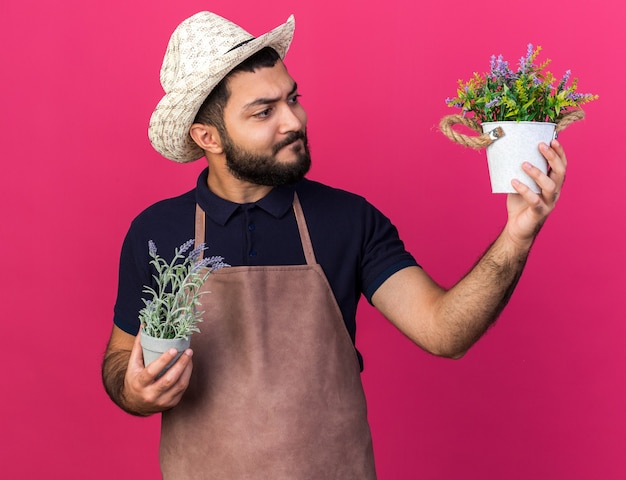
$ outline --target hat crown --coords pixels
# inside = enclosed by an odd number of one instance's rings
[[[199,73],[207,74],[214,68],[218,68],[218,60],[235,47],[250,40],[254,37],[242,28],[228,20],[212,12],[204,11],[196,14],[182,22],[173,33],[168,44],[161,69],[160,76],[161,85],[166,93],[172,90],[178,83]]]

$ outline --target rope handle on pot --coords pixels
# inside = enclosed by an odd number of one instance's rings
[[[483,133],[482,129],[479,123],[470,118],[464,117],[458,114],[444,116],[440,123],[440,131],[451,140],[464,146],[476,149],[485,148],[500,138],[506,134],[500,126],[489,132]],[[556,135],[572,123],[584,119],[584,112],[581,110],[576,110],[566,114],[560,118],[556,125],[555,131]],[[463,125],[477,132],[479,136],[471,136],[460,133],[453,129],[453,126],[459,124]]]

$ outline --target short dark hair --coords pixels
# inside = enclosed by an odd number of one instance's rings
[[[239,72],[253,72],[258,69],[263,68],[270,68],[275,66],[280,57],[278,53],[272,47],[265,47],[245,60],[228,73],[226,77],[219,82],[203,102],[193,122],[216,126],[220,135],[226,131],[223,116],[223,112],[231,93],[228,87],[228,79]]]

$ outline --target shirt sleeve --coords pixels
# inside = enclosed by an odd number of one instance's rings
[[[401,269],[411,266],[419,266],[413,256],[407,251],[403,242],[400,237],[397,229],[386,216],[370,204],[366,202],[363,224],[364,229],[362,251],[362,291],[367,300],[371,303],[371,298],[376,291],[388,278]]]
[[[147,242],[142,242],[136,233],[133,223],[124,240],[121,251],[120,260],[117,298],[114,308],[114,324],[127,333],[134,335],[138,333],[140,326],[138,314],[140,309],[144,306],[142,299],[144,285],[151,285],[151,275],[149,267],[149,258],[147,252]]]

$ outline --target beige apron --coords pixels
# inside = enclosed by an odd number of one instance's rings
[[[371,438],[357,356],[337,303],[322,269],[316,262],[301,206],[295,194],[293,205],[307,264],[291,266],[246,266],[226,268],[212,273],[204,286],[210,292],[202,296],[204,315],[201,332],[192,335],[193,371],[189,387],[178,406],[163,413],[160,455],[163,479],[270,480],[367,480],[376,478]],[[196,216],[196,244],[204,243],[204,213],[198,205]]]

